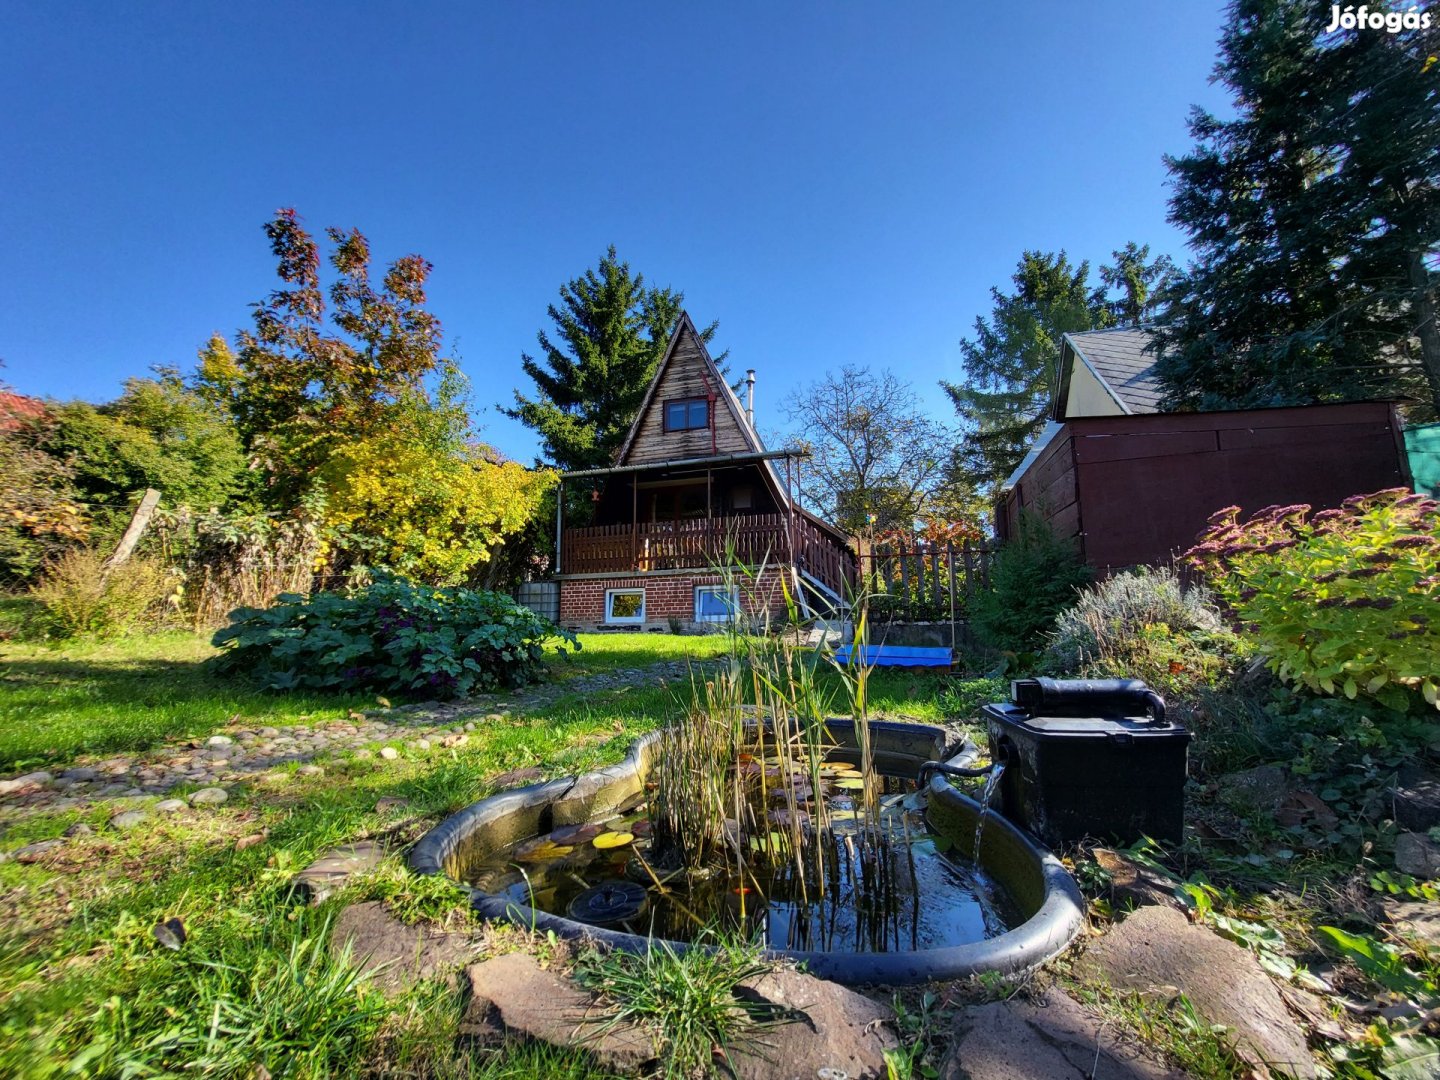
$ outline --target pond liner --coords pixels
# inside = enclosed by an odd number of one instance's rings
[[[964,979],[987,971],[1005,975],[1032,970],[1066,949],[1085,923],[1085,905],[1075,881],[1056,857],[998,811],[985,814],[979,864],[1005,888],[1029,917],[1016,927],[994,937],[959,945],[920,950],[871,953],[767,949],[767,957],[803,963],[811,974],[843,984],[915,985],[931,981]],[[465,842],[478,835],[494,838],[489,850],[616,810],[642,792],[661,736],[657,731],[638,739],[621,762],[594,772],[531,785],[491,796],[453,814],[423,836],[410,851],[409,864],[414,873],[456,876],[457,856]],[[890,774],[914,776],[921,760],[938,760],[957,767],[972,766],[979,751],[950,728],[918,724],[871,721],[870,734]],[[506,921],[527,929],[641,954],[651,949],[651,938],[574,921],[471,888],[472,905],[481,918]],[[961,855],[971,855],[981,805],[937,774],[926,785],[930,827],[950,838]],[[843,757],[845,736],[854,736],[852,720],[826,721]],[[668,942],[677,953],[708,945]]]

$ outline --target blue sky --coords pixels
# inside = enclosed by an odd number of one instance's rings
[[[1182,240],[1166,222],[1163,153],[1185,150],[1188,106],[1224,104],[1209,78],[1221,16],[1218,3],[859,4],[533,3],[384,4],[2,3],[0,79],[0,377],[25,393],[104,400],[154,363],[188,366],[210,332],[234,333],[275,278],[261,226],[277,206],[295,205],[314,233],[331,224],[365,231],[378,261],[417,251],[435,263],[430,299],[471,378],[484,438],[528,461],[536,440],[492,408],[524,380],[519,366],[561,284],[595,263],[608,244],[652,281],[682,289],[697,323],[717,320],[734,369],[758,368],[757,409],[763,430],[783,427],[779,399],[826,368],[851,363],[888,367],[912,381],[936,415],[952,414],[936,380],[958,376],[958,343],[1025,248],[1061,249],[1097,261],[1131,238],[1180,256]]]

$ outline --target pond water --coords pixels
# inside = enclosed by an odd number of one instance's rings
[[[459,853],[460,875],[472,885],[521,905],[603,927],[676,940],[691,940],[704,928],[735,929],[776,949],[855,952],[912,951],[963,944],[998,935],[1023,920],[1010,898],[978,867],[950,853],[950,840],[932,833],[925,820],[923,796],[910,781],[876,777],[878,811],[863,832],[852,801],[853,791],[840,787],[822,792],[830,825],[823,830],[804,829],[803,871],[790,861],[764,870],[748,861],[743,878],[733,858],[715,859],[705,866],[667,873],[655,866],[652,845],[653,826],[643,801],[589,824],[558,829],[477,860]],[[787,827],[785,811],[772,811],[767,817]]]

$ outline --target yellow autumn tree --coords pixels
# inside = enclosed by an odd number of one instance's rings
[[[531,469],[503,459],[488,447],[469,441],[469,422],[458,399],[459,376],[451,370],[434,399],[420,396],[397,404],[391,422],[383,430],[337,447],[321,470],[320,478],[325,494],[324,523],[334,532],[334,560],[383,568],[430,584],[449,585],[470,581],[508,539],[522,532],[557,479],[554,470]]]

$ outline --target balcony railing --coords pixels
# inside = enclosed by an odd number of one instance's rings
[[[561,572],[568,574],[649,572],[658,570],[701,569],[719,566],[733,560],[749,566],[789,561],[785,514],[765,514],[740,517],[696,519],[677,522],[641,523],[566,529],[562,536]]]

